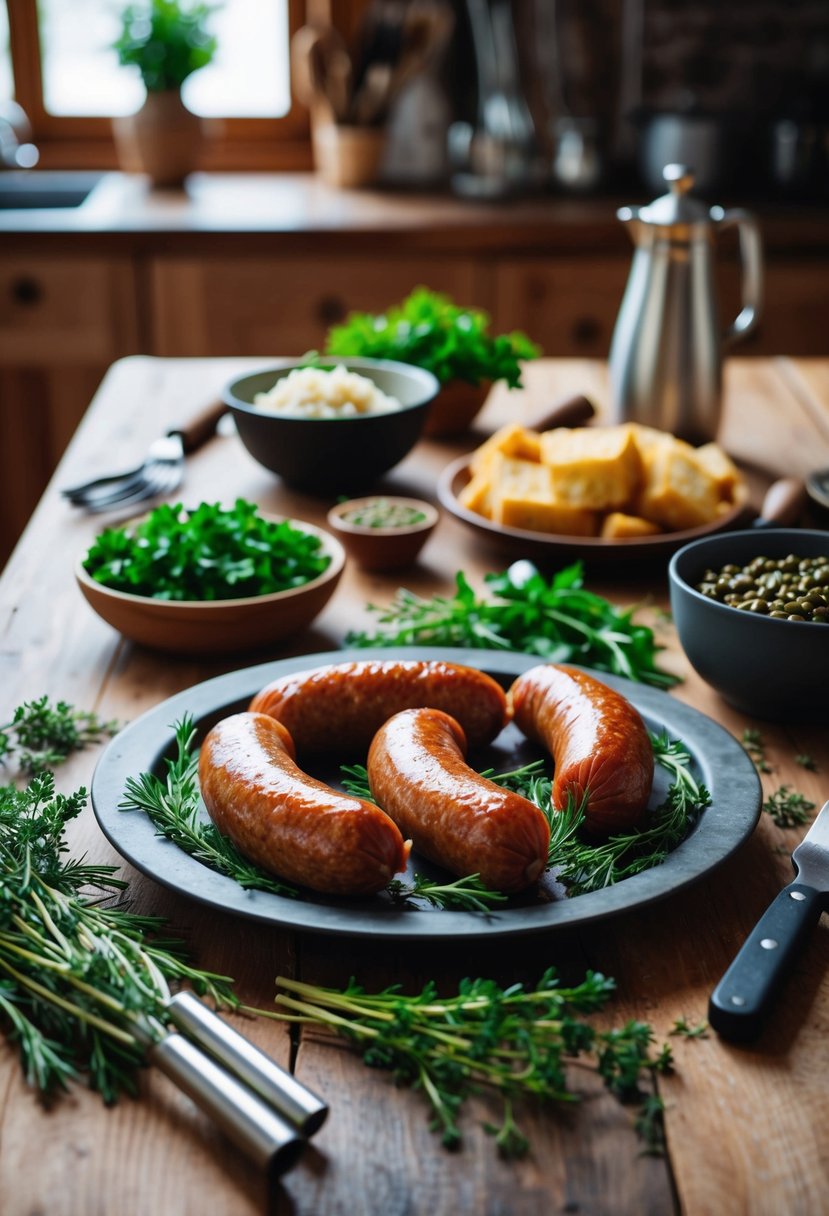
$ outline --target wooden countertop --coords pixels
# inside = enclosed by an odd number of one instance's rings
[[[687,1216],[803,1216],[825,1210],[829,1179],[825,1134],[829,1111],[829,923],[824,919],[810,939],[764,1034],[751,1049],[728,1046],[712,1033],[700,1040],[672,1039],[677,1071],[657,1083],[665,1104],[666,1156],[642,1156],[628,1110],[580,1075],[588,1097],[571,1110],[527,1114],[533,1153],[520,1163],[502,1162],[472,1116],[463,1150],[448,1154],[430,1131],[419,1095],[394,1088],[386,1074],[365,1068],[349,1051],[301,1036],[293,1054],[296,1073],[330,1102],[330,1118],[297,1166],[268,1195],[264,1181],[180,1093],[155,1072],[141,1075],[139,1098],[106,1110],[97,1096],[76,1088],[46,1112],[27,1087],[11,1049],[0,1047],[2,1130],[0,1186],[4,1216],[108,1216],[115,1212],[246,1216],[254,1213],[440,1216],[540,1216],[563,1211],[638,1216],[682,1211]],[[659,1045],[680,1017],[695,1025],[705,1018],[709,994],[761,911],[792,875],[789,855],[803,830],[779,830],[765,813],[755,833],[728,862],[692,887],[661,902],[594,925],[499,944],[426,945],[326,938],[265,927],[211,911],[124,866],[136,911],[164,915],[191,943],[200,965],[235,976],[245,1000],[267,1007],[278,972],[338,985],[353,975],[369,987],[395,981],[418,986],[430,974],[454,982],[466,974],[532,981],[551,964],[572,975],[593,967],[616,978],[619,989],[608,1011],[615,1025],[631,1017],[652,1023]],[[61,501],[56,489],[97,470],[126,465],[160,432],[214,395],[229,376],[262,360],[163,360],[142,357],[124,360],[110,371],[0,581],[0,666],[4,722],[17,704],[44,694],[126,721],[207,677],[290,651],[208,663],[159,656],[126,643],[92,613],[73,583],[72,565],[104,521],[76,514]],[[723,442],[740,455],[776,471],[801,474],[829,459],[829,361],[756,360],[728,364]],[[485,572],[505,565],[454,519],[444,517],[418,565],[401,578],[366,574],[350,566],[330,605],[289,653],[315,652],[340,646],[347,631],[368,622],[366,601],[387,602],[400,581],[420,593],[448,592],[460,567],[479,585]],[[766,794],[788,782],[820,806],[829,792],[829,741],[824,727],[753,722],[728,707],[690,671],[669,624],[645,608],[666,647],[663,664],[685,678],[672,695],[712,716],[738,739],[749,725],[762,730],[773,771],[762,778]],[[248,497],[264,507],[320,522],[328,502],[288,491],[226,435],[188,461],[184,499]],[[575,391],[606,402],[605,368],[596,362],[544,360],[528,369],[526,393],[493,393],[480,420],[480,431]],[[388,486],[432,496],[439,468],[481,438],[471,433],[463,443],[422,442],[388,479]],[[622,604],[667,602],[666,570],[588,577],[588,585]],[[71,845],[94,861],[120,864],[88,809],[74,826]],[[289,1034],[271,1022],[237,1019],[249,1036],[284,1062],[292,1058]],[[88,750],[59,772],[61,789],[88,784],[98,755]],[[815,774],[794,764],[803,752],[818,762]]]
[[[424,250],[562,253],[614,252],[629,258],[630,240],[615,216],[618,205],[649,201],[635,189],[619,197],[602,196],[579,198],[550,195],[496,202],[469,201],[446,194],[426,194],[376,190],[336,190],[325,185],[313,174],[193,174],[183,190],[151,190],[145,177],[108,172],[81,207],[46,210],[0,210],[0,248],[30,251],[68,245],[81,250],[165,248],[166,238],[176,237],[175,250],[197,246],[209,238],[209,250],[215,254],[223,248],[257,251],[282,247],[323,250],[341,246],[343,234],[349,234],[349,250],[377,248],[377,244],[399,249],[399,237],[405,233],[407,251]],[[748,201],[761,219],[766,250],[804,254],[829,247],[829,208],[820,205]]]

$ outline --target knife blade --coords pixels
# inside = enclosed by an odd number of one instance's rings
[[[780,983],[791,967],[823,911],[829,909],[829,800],[823,806],[803,840],[793,852],[792,859],[797,875],[796,880],[783,889],[769,906],[752,931],[710,997],[708,1015],[709,1024],[725,1039],[746,1042],[756,1037],[780,987]]]

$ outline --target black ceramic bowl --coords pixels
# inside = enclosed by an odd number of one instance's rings
[[[673,555],[669,567],[671,606],[680,641],[692,666],[726,701],[747,714],[770,720],[829,717],[829,624],[774,619],[719,603],[694,590],[708,568],[717,570],[730,562],[742,566],[758,556],[778,558],[793,554],[801,557],[826,556],[829,560],[829,532],[787,528],[759,528],[718,535],[692,542]]]
[[[234,416],[239,436],[251,455],[263,466],[282,477],[290,486],[328,497],[343,490],[365,490],[380,475],[401,461],[417,443],[426,422],[428,407],[440,388],[436,377],[424,369],[393,361],[352,358],[319,360],[323,367],[343,366],[372,380],[380,390],[400,401],[402,408],[398,411],[341,418],[301,418],[276,414],[254,406],[255,395],[271,390],[277,381],[304,363],[299,359],[279,359],[266,369],[234,379],[223,391],[223,399]]]

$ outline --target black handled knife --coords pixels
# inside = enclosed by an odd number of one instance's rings
[[[758,922],[712,994],[709,1002],[708,1021],[723,1038],[739,1041],[749,1041],[755,1037],[784,977],[823,911],[829,909],[829,801],[826,801],[807,834],[791,855],[797,874],[797,879],[779,893]]]

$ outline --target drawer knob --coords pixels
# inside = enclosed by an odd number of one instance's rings
[[[595,344],[601,336],[602,330],[600,322],[594,317],[586,316],[575,319],[572,328],[572,337],[575,344],[579,346],[589,346]]]
[[[19,276],[11,282],[11,293],[13,300],[17,303],[28,306],[38,304],[42,299],[44,294],[42,285],[36,278],[29,276]]]
[[[341,322],[346,317],[347,307],[343,299],[335,295],[327,295],[320,298],[316,306],[316,315],[318,320],[325,325],[330,325]]]

